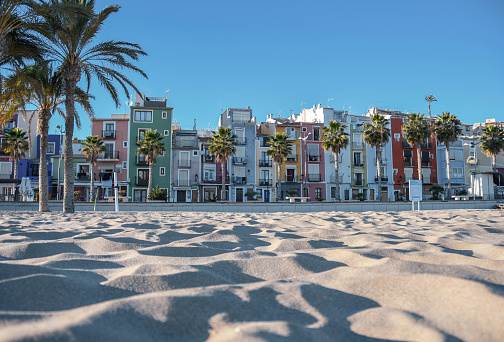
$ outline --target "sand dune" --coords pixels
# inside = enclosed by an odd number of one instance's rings
[[[368,341],[504,341],[504,214],[497,210],[454,210],[450,211],[283,214],[252,214],[144,212],[96,213],[82,212],[71,214],[0,212],[0,341],[167,341],[345,341],[349,340]]]

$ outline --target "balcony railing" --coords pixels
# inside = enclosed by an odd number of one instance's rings
[[[119,151],[106,151],[104,152],[103,152],[99,155],[98,160],[108,160],[119,159]]]
[[[236,139],[236,143],[240,145],[246,144],[247,139],[245,138],[247,137],[239,137]]]
[[[271,167],[272,165],[272,161],[270,160],[259,160],[259,166],[262,167]]]
[[[287,182],[300,182],[299,177],[298,177],[294,175],[286,175],[285,180]]]
[[[115,139],[116,137],[116,131],[114,130],[102,130],[102,138],[107,139]]]
[[[235,184],[246,184],[246,177],[234,177],[233,181],[234,181]]]
[[[308,182],[320,182],[321,180],[321,175],[319,174],[308,174]]]
[[[296,155],[289,155],[288,157],[287,155],[286,162],[297,162],[298,158],[298,156]]]
[[[77,173],[75,177],[76,180],[90,180],[90,174],[88,173]]]
[[[382,176],[383,177],[379,177],[381,178],[381,182],[388,182],[388,177]],[[378,182],[378,177],[375,177],[375,182]]]
[[[354,185],[361,186],[362,186],[364,182],[363,179],[355,179],[354,181]]]
[[[245,157],[233,157],[233,164],[238,165],[242,165],[247,163],[247,158]]]
[[[381,165],[387,165],[387,159],[383,158],[382,158],[380,162]],[[377,162],[377,158],[374,158],[375,166]]]
[[[173,145],[173,147],[178,148],[196,148],[197,146],[197,142],[195,137],[194,139],[188,140],[179,139],[175,139],[175,141]]]
[[[135,185],[148,185],[148,177],[143,178],[139,178],[137,175],[135,178]]]
[[[356,149],[363,149],[363,142],[353,142],[353,148]]]
[[[202,183],[217,184],[222,182],[220,179],[220,181],[216,179],[208,178],[203,178],[202,181]]]
[[[179,160],[178,166],[181,167],[186,168],[190,168],[191,166],[191,161],[189,160]]]
[[[105,181],[112,180],[113,178],[113,174],[109,172],[102,172],[104,173],[99,173],[99,176],[101,181]]]
[[[331,174],[330,177],[330,183],[336,183],[336,174]],[[339,183],[343,183],[343,175],[340,174],[339,177]]]
[[[356,167],[363,167],[364,165],[365,164],[361,161],[362,162],[354,162],[353,166]]]
[[[416,163],[412,161],[410,162],[405,161],[404,163],[404,167],[415,167],[416,165]]]
[[[308,157],[308,161],[320,161],[321,159],[320,155],[309,155]]]
[[[222,184],[222,179],[223,177],[221,176],[217,178],[217,184]],[[225,178],[225,183],[228,184],[229,184],[230,178],[231,177],[227,176]]]
[[[262,186],[272,186],[272,180],[270,179],[260,179],[259,181],[259,185]]]
[[[141,156],[137,155],[136,161],[136,165],[147,165],[147,163],[145,159],[145,156]]]

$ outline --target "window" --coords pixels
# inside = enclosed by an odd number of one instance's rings
[[[189,170],[179,170],[178,179],[178,186],[189,186]]]
[[[313,127],[313,139],[317,141],[320,139],[320,127]]]
[[[307,132],[307,127],[302,127],[302,132]]]
[[[152,122],[152,111],[135,111],[134,121],[139,122]]]
[[[211,165],[209,166],[205,166],[204,169],[204,176],[203,180],[206,181],[215,181],[216,179],[216,170],[215,165]]]
[[[394,140],[396,141],[400,141],[400,139],[401,135],[398,133],[394,133]]]
[[[49,154],[55,154],[55,143],[53,142],[49,142],[47,146],[47,150],[46,153]]]
[[[322,189],[320,188],[315,188],[315,197],[317,200],[321,200],[322,198]]]
[[[191,165],[190,160],[190,156],[189,151],[180,151],[179,158],[179,167],[190,167]]]
[[[355,185],[363,185],[363,173],[355,173],[354,176]]]
[[[137,180],[136,184],[139,185],[148,185],[149,177],[149,170],[147,169],[138,169],[137,172]]]
[[[268,140],[269,142],[269,137],[259,137],[260,145],[258,146],[263,147],[268,147],[267,144]]]
[[[128,142],[127,141],[123,141],[123,148],[127,148],[128,146]]]
[[[360,152],[354,152],[354,166],[358,167],[362,167],[363,165],[362,153]]]
[[[167,117],[167,112],[162,112],[162,119],[167,119],[168,115]]]
[[[193,151],[193,156],[198,156],[198,151],[196,150]]]
[[[242,128],[237,128],[235,131],[236,138],[236,142],[239,144],[243,144],[246,143],[245,134],[245,130]]]
[[[331,187],[331,198],[334,199],[336,198],[336,187]]]
[[[165,167],[160,167],[160,176],[165,176]]]
[[[452,167],[453,178],[463,178],[463,168],[457,167],[453,168]]]
[[[127,169],[128,163],[127,161],[123,161],[122,164],[122,169]]]
[[[164,136],[169,136],[169,130],[164,130]]]
[[[134,189],[133,194],[133,201],[136,202],[146,202],[147,192],[147,190],[145,189]]]

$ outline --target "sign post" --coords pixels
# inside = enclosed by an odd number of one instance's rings
[[[412,202],[412,211],[414,211],[414,205],[415,201],[418,202],[418,212],[420,209],[420,203],[422,200],[422,181],[420,180],[409,180],[409,198]]]

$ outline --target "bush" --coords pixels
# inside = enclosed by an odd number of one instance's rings
[[[364,193],[357,193],[354,198],[360,201],[364,201],[365,200],[365,196]]]
[[[160,190],[159,185],[156,185],[152,191],[151,194],[153,200],[159,200],[166,201],[167,199],[167,193],[166,189],[161,189]]]
[[[435,184],[428,190],[432,192],[433,198],[434,200],[438,200],[439,198],[439,194],[443,192],[444,192],[444,187],[438,184]]]
[[[74,191],[74,201],[80,201],[81,192],[79,191]]]

